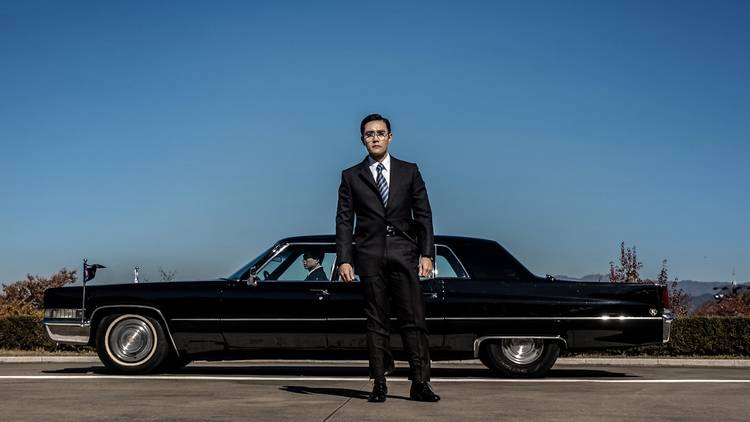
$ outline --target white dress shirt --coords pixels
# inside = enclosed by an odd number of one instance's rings
[[[390,189],[390,155],[387,153],[382,163],[385,169],[382,172],[388,186]],[[377,166],[379,162],[375,160],[370,156],[368,154],[368,165],[371,172],[376,185],[377,185],[378,172],[377,171]]]

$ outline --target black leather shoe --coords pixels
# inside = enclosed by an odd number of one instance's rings
[[[381,381],[375,380],[372,391],[368,397],[368,402],[383,402],[386,400],[387,392],[387,388],[385,380]]]
[[[426,402],[436,402],[440,400],[440,396],[434,393],[431,386],[428,382],[413,382],[411,386],[410,392],[410,396],[411,400]]]

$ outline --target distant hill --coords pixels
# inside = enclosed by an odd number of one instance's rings
[[[683,281],[678,281],[678,287],[690,296],[690,312],[694,312],[707,302],[715,300],[714,299],[713,295],[718,293],[718,290],[723,287],[727,287],[732,284],[728,282],[705,282],[699,281],[685,280]],[[750,285],[750,282],[738,282],[738,284],[745,285]]]
[[[694,312],[701,308],[705,303],[716,300],[713,297],[713,293],[709,293],[696,296],[690,296],[690,304],[688,310],[689,314],[690,313]]]
[[[692,296],[698,296],[704,294],[711,293],[711,295],[715,294],[714,287],[718,287],[719,288],[727,286],[732,284],[729,282],[724,282],[712,281],[708,282],[704,281],[682,280],[679,280],[678,285],[686,293]],[[741,282],[737,284],[746,284],[750,282],[741,283]]]

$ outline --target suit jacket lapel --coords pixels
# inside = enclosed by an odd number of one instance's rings
[[[403,181],[403,177],[401,163],[391,155],[390,160],[390,174],[389,195],[388,204],[386,208],[388,210],[392,209],[395,202],[398,198],[401,192],[399,181]]]
[[[367,161],[366,157],[365,160],[360,164],[359,169],[359,174],[365,181],[368,185],[377,191],[377,187],[373,178],[372,174],[370,170]]]
[[[359,176],[374,192],[377,196],[378,199],[380,199],[380,194],[374,179],[372,173],[369,168],[368,163],[367,156],[364,160],[360,165],[359,172]],[[385,211],[382,204],[382,200],[379,200],[378,202],[383,210]],[[390,204],[390,198],[389,201]]]

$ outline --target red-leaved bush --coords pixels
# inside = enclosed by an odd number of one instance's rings
[[[30,315],[41,316],[43,311],[43,298],[45,289],[55,287],[59,287],[76,281],[76,270],[70,271],[64,268],[62,270],[48,278],[37,276],[27,275],[27,278],[10,284],[3,284],[3,292],[0,296],[0,317],[5,316]]]

